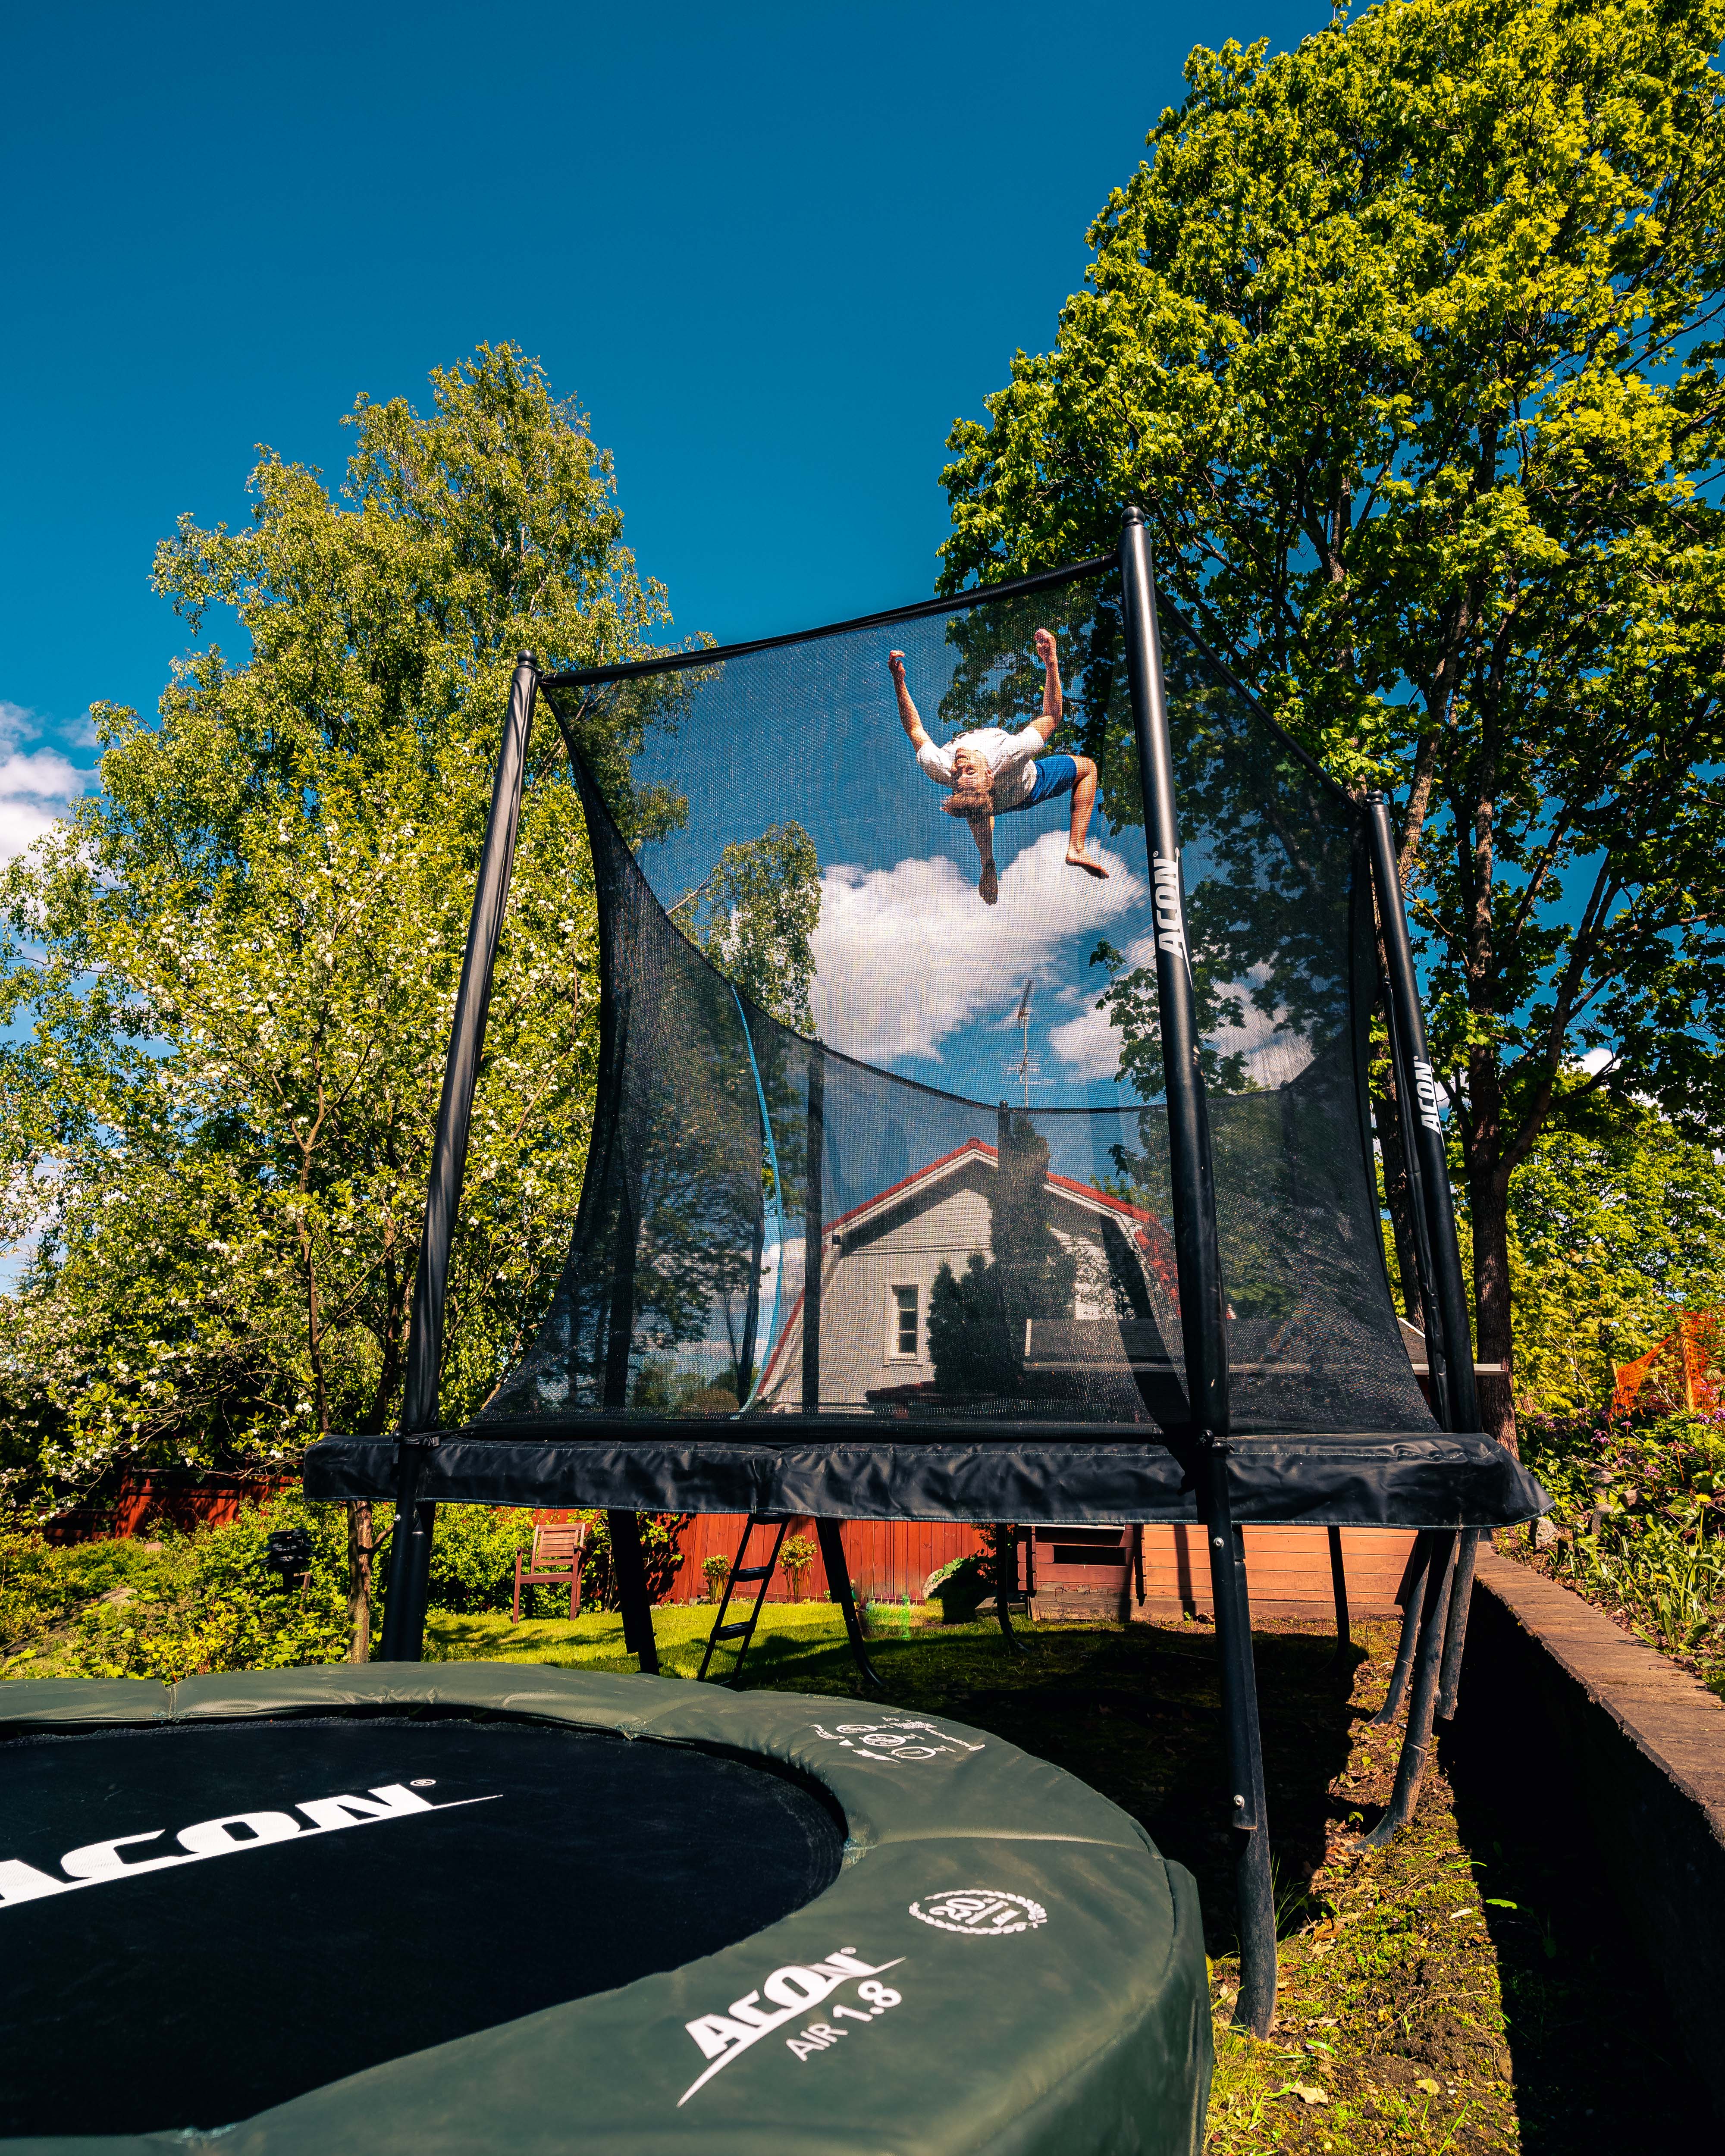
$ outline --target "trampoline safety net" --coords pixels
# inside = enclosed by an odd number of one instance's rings
[[[1181,928],[1150,875],[1120,561],[1112,558],[803,636],[537,679],[567,747],[593,850],[601,937],[601,1050],[594,1121],[573,1241],[531,1344],[433,1468],[424,1496],[874,1516],[1136,1519],[1192,1515],[1192,1479],[1175,1461],[1195,1417],[1188,1396],[1156,968],[1158,941]],[[1437,1430],[1403,1344],[1384,1256],[1368,1101],[1368,1028],[1378,981],[1367,817],[1261,712],[1184,622],[1165,613],[1161,634],[1200,1073],[1209,1120],[1232,1414],[1246,1517],[1482,1525],[1538,1510],[1538,1490],[1487,1440]],[[316,1447],[306,1488],[325,1496],[382,1494],[379,1441]],[[997,1454],[982,1475],[925,1465],[954,1446]],[[1034,1441],[1052,1455],[1000,1466],[1001,1449]]]
[[[604,919],[606,1027],[598,1119],[574,1245],[537,1340],[486,1414],[822,1415],[1049,1419],[1168,1427],[1187,1419],[1153,958],[1157,930],[1115,567],[1038,589],[686,666],[550,692],[573,739]],[[1382,1256],[1360,1078],[1373,973],[1368,871],[1355,815],[1176,620],[1163,635],[1184,834],[1190,946],[1211,1114],[1237,1431],[1430,1430],[1431,1422],[1399,1337]],[[901,725],[886,659],[901,648],[907,688],[936,749],[987,728],[1017,737],[1044,712],[1045,678],[1032,638],[1044,626],[1055,635],[1064,709],[1048,746],[997,778],[992,832],[950,812]],[[1080,754],[1097,768],[1086,854],[1106,876],[1068,862],[1071,791],[1007,807],[1009,783],[1067,781]],[[996,864],[985,890],[980,837]]]

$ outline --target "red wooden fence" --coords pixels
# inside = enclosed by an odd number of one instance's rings
[[[927,1522],[858,1522],[845,1523],[841,1532],[855,1589],[868,1600],[922,1600],[925,1579],[938,1567],[982,1548],[981,1532],[968,1526]],[[745,1523],[744,1515],[696,1515],[680,1538],[685,1560],[666,1599],[679,1604],[701,1601],[708,1591],[701,1566],[710,1554],[734,1558]],[[818,1550],[798,1584],[803,1599],[825,1599],[829,1591],[827,1575]],[[752,1561],[762,1561],[771,1547],[771,1531],[757,1531],[750,1551]],[[768,1599],[778,1602],[791,1599],[782,1569],[768,1584]],[[788,1533],[815,1540],[813,1519],[793,1519]]]
[[[94,1539],[130,1538],[152,1526],[166,1525],[187,1533],[200,1525],[226,1525],[247,1505],[259,1503],[300,1482],[298,1474],[243,1475],[170,1469],[125,1473],[102,1498],[69,1509],[46,1524],[44,1538],[53,1544],[69,1544]]]

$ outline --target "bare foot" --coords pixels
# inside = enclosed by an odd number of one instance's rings
[[[998,903],[999,891],[999,878],[995,865],[992,860],[983,865],[978,888],[985,904],[993,906]]]
[[[1084,853],[1069,845],[1065,858],[1067,865],[1081,868],[1096,879],[1107,880],[1110,872],[1098,861],[1092,860]]]

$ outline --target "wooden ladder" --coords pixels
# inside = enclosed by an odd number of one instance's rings
[[[719,1681],[734,1684],[740,1676],[790,1522],[789,1514],[751,1512],[747,1520],[696,1680],[706,1680],[715,1651],[721,1643],[734,1644],[735,1659],[726,1676]],[[725,1620],[734,1589],[740,1584],[755,1584],[754,1602],[746,1620],[727,1624]],[[751,1536],[757,1531],[774,1532],[772,1550],[764,1565],[746,1563]]]

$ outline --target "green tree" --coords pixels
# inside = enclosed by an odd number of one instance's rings
[[[1601,1050],[1595,1091],[1654,1099],[1693,1132],[1720,1121],[1722,1069],[1710,1015],[1725,984],[1721,924],[1722,522],[1707,487],[1721,450],[1718,228],[1725,151],[1716,53],[1725,24],[1719,0],[1392,0],[1279,56],[1261,45],[1192,53],[1186,100],[1149,135],[1152,155],[1096,220],[1085,290],[1067,302],[1053,352],[1017,358],[983,424],[954,429],[945,588],[992,580],[1110,548],[1125,501],[1140,501],[1152,522],[1159,579],[1274,713],[1353,790],[1383,783],[1399,797],[1400,870],[1428,958],[1435,1056],[1450,1092],[1471,1212],[1478,1349],[1486,1361],[1512,1354],[1509,1183],[1544,1128],[1566,1069]],[[1513,1442],[1507,1396],[1486,1419]]]
[[[102,787],[6,877],[0,1021],[28,1028],[0,1049],[7,1123],[3,1229],[30,1255],[0,1319],[5,1469],[17,1491],[88,1483],[121,1455],[219,1465],[287,1459],[326,1430],[382,1431],[398,1408],[433,1122],[498,737],[516,652],[530,645],[552,663],[588,665],[632,656],[666,611],[624,547],[608,458],[533,363],[504,346],[432,377],[433,412],[359,400],[345,495],[332,499],[315,474],[265,454],[253,475],[254,519],[239,532],[182,524],[157,555],[156,585],[197,631],[212,609],[229,608],[250,643],[243,665],[206,648],[177,665],[155,725],[99,706]],[[526,1335],[570,1235],[587,1139],[598,1046],[593,886],[584,828],[556,727],[536,729],[450,1275],[440,1412],[454,1420],[477,1408]],[[665,828],[679,804],[629,788],[632,738],[601,720],[582,734],[629,838]],[[349,1518],[352,1651],[366,1653],[372,1535],[367,1507]]]
[[[973,1251],[961,1276],[943,1259],[931,1289],[927,1338],[937,1388],[944,1394],[1008,1396],[1022,1392],[1026,1327],[1030,1321],[1071,1318],[1079,1262],[1051,1228],[1048,1197],[1049,1144],[1027,1114],[1007,1110],[1001,1114],[994,1187],[990,1196],[991,1258]]]
[[[1550,1416],[1571,1417],[1603,1410],[1609,1403],[1615,1367],[1641,1355],[1668,1335],[1682,1313],[1725,1301],[1725,1168],[1709,1147],[1688,1142],[1670,1122],[1645,1106],[1583,1099],[1571,1110],[1560,1093],[1557,1122],[1543,1132],[1511,1181],[1510,1265],[1515,1305],[1515,1361],[1519,1403]]]
[[[815,1030],[809,998],[815,969],[811,942],[821,906],[820,875],[815,844],[801,824],[793,820],[770,826],[758,840],[727,844],[706,880],[670,907],[670,913],[714,967],[782,1024],[811,1036]]]

